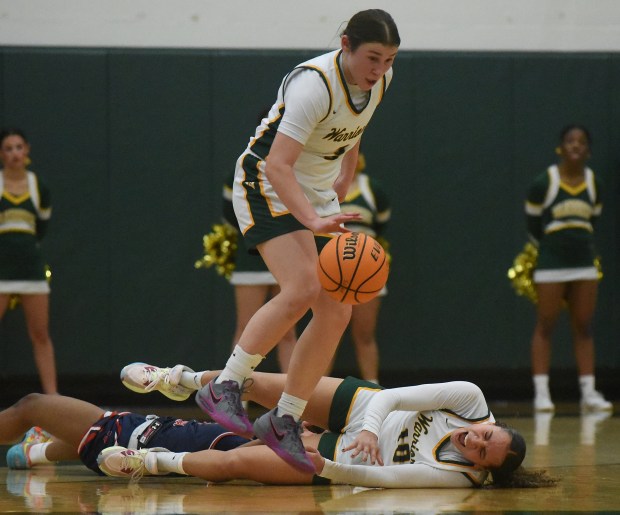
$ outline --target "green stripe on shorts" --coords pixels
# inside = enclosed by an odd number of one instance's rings
[[[347,416],[356,393],[359,388],[368,388],[376,390],[380,390],[384,388],[371,382],[348,376],[338,387],[334,395],[330,409],[328,424],[328,429],[335,433],[340,433],[347,423]]]
[[[329,432],[325,432],[320,438],[318,448],[319,453],[326,459],[334,460],[336,447],[340,435],[347,422],[347,416],[354,398],[359,388],[368,388],[376,390],[380,390],[384,388],[371,382],[349,376],[343,380],[336,390],[333,397],[329,415]],[[312,483],[318,485],[322,485],[331,484],[331,480],[314,475]]]

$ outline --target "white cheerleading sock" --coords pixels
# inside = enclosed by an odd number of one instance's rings
[[[533,376],[534,391],[535,389],[535,396],[545,397],[550,398],[549,383],[549,378],[548,374],[537,374]]]
[[[579,381],[581,392],[582,397],[586,397],[594,392],[595,388],[595,380],[594,375],[579,375]]]
[[[246,378],[250,377],[253,371],[264,358],[262,355],[258,354],[251,355],[246,352],[237,344],[232,354],[228,360],[224,369],[216,380],[218,384],[226,380],[232,380],[236,382],[241,386]]]

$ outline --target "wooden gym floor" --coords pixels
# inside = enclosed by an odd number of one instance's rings
[[[480,489],[453,490],[425,489],[397,490],[366,489],[349,486],[265,486],[249,482],[234,482],[226,484],[210,484],[194,478],[143,477],[136,485],[114,478],[101,478],[79,464],[62,464],[23,471],[11,471],[6,468],[4,458],[8,447],[0,447],[0,512],[64,513],[290,513],[394,513],[525,512],[581,512],[620,511],[620,417],[606,415],[580,415],[575,404],[559,404],[556,416],[533,417],[528,403],[491,405],[495,417],[522,431],[528,444],[528,453],[524,466],[531,468],[542,468],[560,479],[556,487],[539,489],[488,490]],[[200,411],[187,411],[177,416],[201,418]]]

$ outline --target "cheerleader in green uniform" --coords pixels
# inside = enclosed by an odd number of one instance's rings
[[[594,344],[591,326],[597,297],[598,277],[595,265],[594,226],[601,213],[600,183],[586,163],[590,156],[591,138],[588,129],[579,125],[569,125],[561,131],[559,148],[555,149],[560,158],[559,164],[551,166],[534,180],[530,188],[525,207],[530,240],[538,247],[538,258],[533,278],[538,298],[536,324],[531,343],[532,372],[535,392],[534,407],[535,411],[554,411],[549,389],[548,382],[551,354],[551,338],[565,301],[568,309],[581,391],[581,407],[583,411],[610,411],[613,406],[595,388]]]
[[[33,345],[34,357],[44,393],[52,394],[57,393],[57,380],[53,345],[49,332],[49,286],[46,280],[45,265],[39,244],[40,239],[44,236],[51,213],[49,192],[34,173],[28,170],[30,146],[23,132],[17,129],[7,129],[0,132],[0,157],[3,167],[0,173],[0,319],[4,316],[12,295],[19,295],[23,307],[29,335]]]

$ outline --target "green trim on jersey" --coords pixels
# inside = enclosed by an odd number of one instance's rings
[[[293,73],[299,70],[309,70],[318,73],[326,88],[328,93],[329,101],[329,105],[325,115],[319,122],[319,123],[325,120],[330,114],[332,109],[333,103],[333,94],[329,82],[324,72],[314,66],[303,65],[297,67],[288,74],[285,78],[283,84],[283,97],[286,89],[286,83]]]
[[[252,142],[249,148],[256,155],[264,160],[269,153],[277,132],[285,110],[283,105],[279,107],[277,116],[269,121],[266,130]]]

